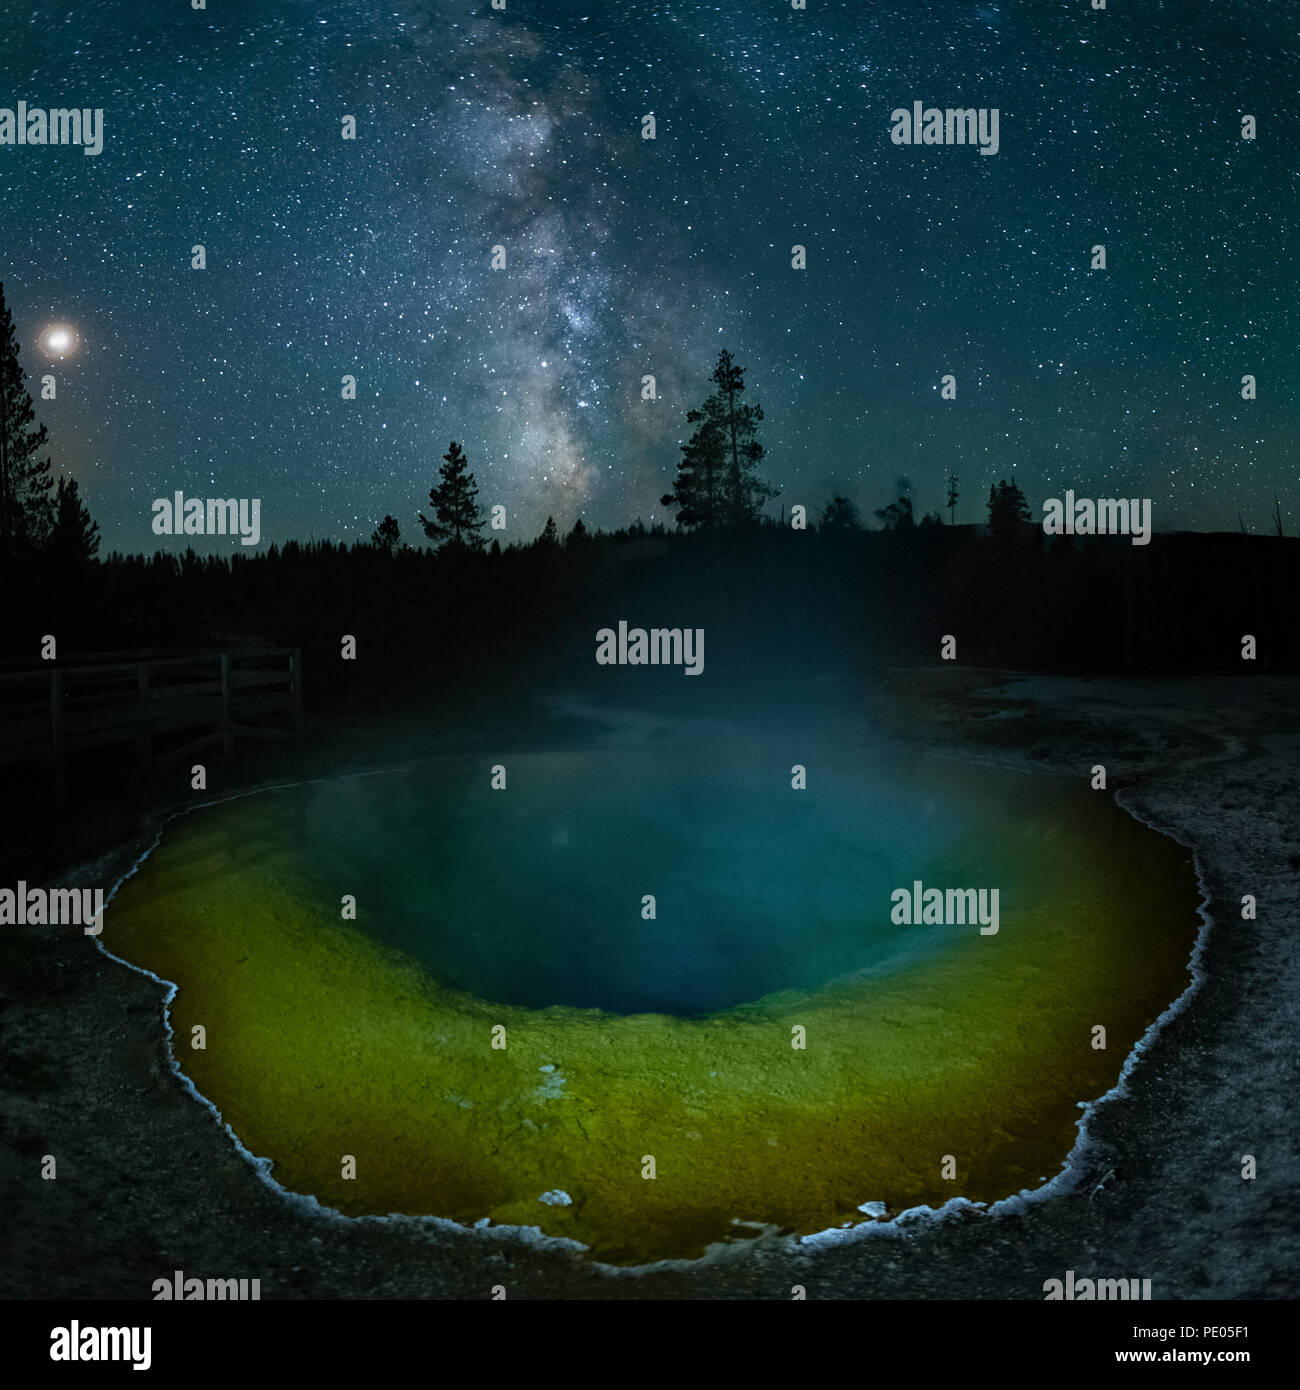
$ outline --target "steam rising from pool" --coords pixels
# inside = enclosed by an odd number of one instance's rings
[[[928,791],[878,773],[853,777],[815,767],[806,790],[792,790],[791,764],[697,755],[685,770],[650,749],[509,758],[504,789],[491,790],[488,763],[408,771],[370,784],[323,784],[308,792],[302,848],[312,872],[358,898],[360,927],[418,960],[442,981],[484,999],[536,1008],[559,1004],[622,1013],[650,1011],[692,1015],[725,1009],[781,989],[808,988],[933,947],[944,934],[890,924],[890,892],[971,830],[973,817]]]

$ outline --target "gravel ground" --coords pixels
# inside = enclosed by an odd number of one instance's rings
[[[824,1249],[765,1235],[694,1264],[609,1274],[572,1253],[442,1223],[342,1221],[281,1196],[261,1181],[213,1116],[189,1096],[168,1067],[160,1022],[162,986],[107,959],[88,939],[60,930],[6,926],[0,963],[0,1296],[11,1298],[150,1298],[152,1280],[169,1274],[260,1278],[263,1298],[488,1297],[496,1284],[512,1298],[789,1298],[792,1283],[805,1285],[809,1298],[1042,1298],[1043,1280],[1064,1275],[1151,1278],[1154,1298],[1289,1298],[1300,1292],[1300,1142],[1286,1101],[1295,1093],[1300,965],[1300,678],[1270,677],[1153,680],[998,677],[955,684],[947,673],[898,672],[892,682],[909,740],[1004,766],[1084,775],[1102,761],[1125,809],[1194,849],[1209,904],[1199,987],[1135,1062],[1123,1091],[1097,1106],[1063,1194],[985,1212],[967,1208],[942,1221],[916,1217]],[[63,881],[105,884],[142,851],[147,838]],[[1242,894],[1257,896],[1258,921],[1240,920]],[[57,1180],[40,1179],[44,1154],[57,1157]],[[1241,1155],[1255,1155],[1258,1176],[1242,1180]]]

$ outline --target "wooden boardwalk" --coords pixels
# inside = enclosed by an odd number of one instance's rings
[[[71,760],[124,756],[143,767],[220,747],[225,758],[232,756],[235,738],[274,739],[300,737],[303,730],[302,648],[213,649],[176,653],[157,651],[95,653],[46,662],[0,665],[0,767],[32,763],[54,768],[61,782]]]

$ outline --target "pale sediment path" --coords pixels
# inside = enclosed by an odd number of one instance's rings
[[[1300,677],[1247,676],[1151,681],[1025,677],[977,692],[964,727],[951,726],[952,741],[971,748],[987,720],[1006,717],[1008,702],[1025,702],[1026,737],[1012,747],[981,747],[976,756],[998,765],[1042,768],[1088,778],[1095,763],[1104,763],[1119,806],[1194,850],[1211,920],[1197,957],[1198,983],[1129,1071],[1121,1094],[1097,1107],[1087,1126],[1093,1144],[1077,1155],[1084,1167],[1079,1199],[1048,1206],[1021,1224],[1017,1235],[1060,1233],[1062,1269],[1087,1257],[1100,1272],[1123,1268],[1154,1278],[1156,1298],[1294,1297],[1300,1288],[1300,1162],[1296,1161],[1294,1092],[1300,981]],[[1242,919],[1243,898],[1257,899],[1257,919]],[[1243,1180],[1243,1159],[1254,1157],[1257,1177]]]

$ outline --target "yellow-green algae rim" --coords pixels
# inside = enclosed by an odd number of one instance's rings
[[[873,1231],[895,1233],[920,1221],[941,1220],[962,1208],[1007,1212],[1070,1190],[1077,1185],[1083,1153],[1089,1142],[1087,1123],[1101,1102],[1124,1093],[1126,1080],[1165,1022],[1185,1007],[1204,979],[1201,960],[1209,925],[1208,898],[1200,861],[1192,849],[1191,861],[1201,901],[1197,910],[1202,921],[1185,964],[1191,978],[1176,998],[1147,1026],[1126,1055],[1115,1083],[1094,1100],[1077,1102],[1082,1113],[1075,1122],[1077,1135],[1057,1174],[1039,1185],[989,1202],[954,1196],[938,1205],[924,1203],[901,1210],[889,1218],[850,1223],[803,1234],[787,1231],[782,1239],[814,1248],[842,1243]],[[172,1005],[180,986],[147,968],[113,954],[98,937],[95,942],[107,957],[154,979],[168,988],[162,1013],[170,1065],[187,1090],[210,1109],[222,1123],[240,1153],[252,1163],[259,1176],[280,1195],[316,1213],[337,1220],[413,1221],[467,1230],[472,1228],[496,1238],[519,1239],[537,1246],[588,1251],[591,1247],[568,1236],[546,1233],[537,1225],[500,1222],[485,1217],[473,1222],[421,1213],[346,1213],[309,1194],[286,1188],[271,1175],[273,1160],[253,1155],[215,1105],[180,1067],[173,1045]],[[332,777],[312,778],[261,786],[182,808],[163,820],[152,843],[109,890],[109,903],[158,848],[169,824],[183,815],[263,793],[396,773],[433,762],[464,762],[466,754],[453,754]],[[744,1250],[745,1240],[710,1243],[702,1255],[674,1256],[613,1264],[593,1257],[589,1262],[608,1272],[634,1272],[662,1265],[688,1267],[707,1255]],[[1119,792],[1113,803],[1131,819],[1174,845],[1191,848],[1124,806]],[[762,1229],[764,1224],[733,1218],[732,1225]],[[971,766],[971,760],[944,757],[945,762]],[[1024,774],[1024,770],[1001,768],[1002,772]]]

